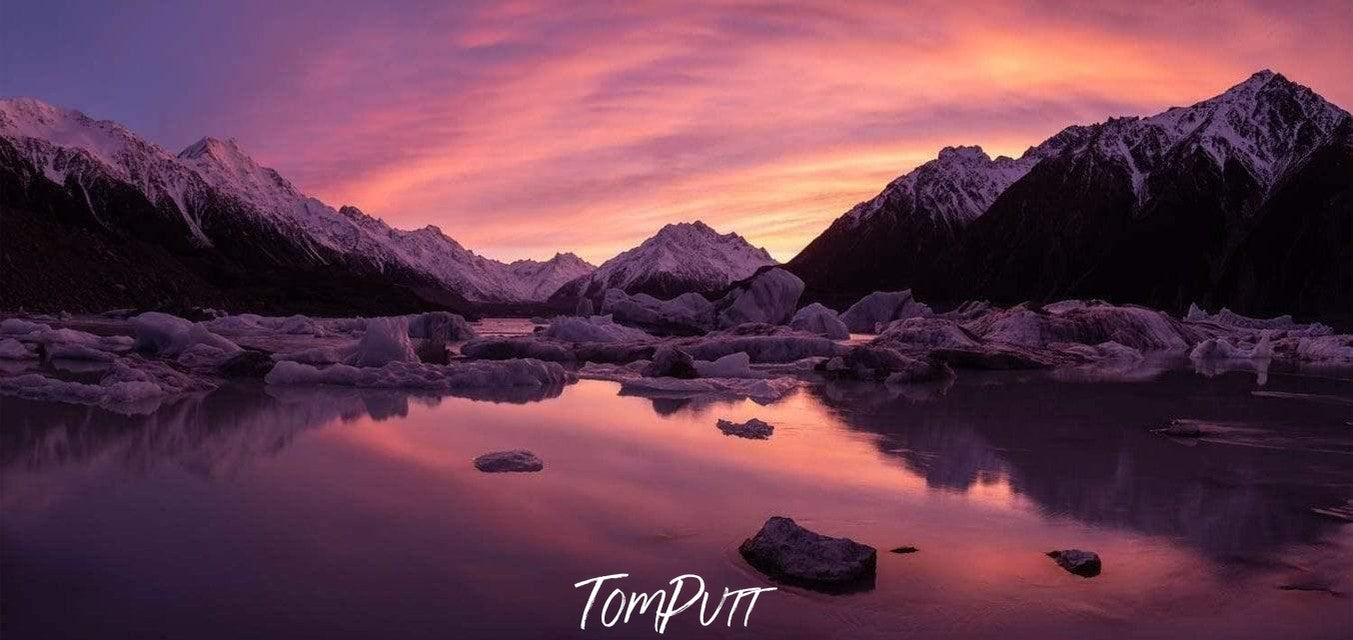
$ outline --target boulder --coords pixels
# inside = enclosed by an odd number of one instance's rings
[[[862,333],[874,333],[884,324],[894,321],[914,317],[922,317],[932,315],[931,308],[915,300],[910,289],[899,292],[875,292],[865,296],[841,315],[841,319],[851,332]]]
[[[264,378],[271,370],[275,363],[270,354],[261,350],[246,349],[235,354],[221,364],[219,370],[222,376],[229,378]]]
[[[667,377],[687,379],[696,378],[700,376],[695,367],[694,360],[691,355],[673,345],[664,345],[657,348],[650,363],[641,372],[644,377]]]
[[[789,326],[794,329],[824,336],[833,339],[845,339],[849,337],[849,331],[836,312],[819,303],[813,303],[798,310],[789,321]]]
[[[717,420],[716,427],[725,434],[748,439],[768,439],[773,433],[774,427],[766,422],[754,418],[742,423],[736,423],[723,419]]]
[[[543,462],[530,451],[522,450],[510,450],[486,453],[474,459],[473,464],[479,471],[488,473],[511,472],[537,472],[543,470]]]
[[[716,304],[718,310],[717,323],[719,327],[730,327],[749,322],[776,324],[783,324],[791,318],[805,286],[802,280],[785,270],[778,268],[768,268],[737,284]]]
[[[1060,567],[1073,574],[1088,578],[1096,576],[1101,572],[1102,566],[1099,556],[1092,552],[1075,549],[1050,551],[1046,554],[1055,560]]]
[[[792,519],[785,517],[770,517],[756,535],[744,541],[739,548],[740,554],[750,565],[777,580],[810,588],[828,590],[850,590],[854,588],[872,588],[876,570],[876,550],[847,538],[836,538],[822,535],[799,526]]]

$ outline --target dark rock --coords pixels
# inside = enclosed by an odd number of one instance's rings
[[[221,365],[219,370],[221,375],[228,378],[262,378],[270,372],[275,364],[268,352],[258,350],[246,349],[236,354]]]
[[[846,591],[872,588],[876,572],[876,550],[847,538],[828,537],[800,527],[791,518],[772,516],[755,536],[744,541],[739,548],[740,555],[752,566],[773,578],[786,583],[827,591]]]
[[[1099,575],[1102,567],[1099,557],[1096,553],[1075,549],[1048,552],[1047,555],[1055,560],[1057,564],[1070,573],[1088,578]]]
[[[699,377],[694,365],[694,360],[692,356],[679,348],[671,345],[664,345],[656,349],[651,362],[641,373],[644,377],[667,377],[693,379]]]
[[[891,553],[900,554],[908,554],[915,553],[919,550],[915,547],[907,546],[902,546],[890,550]]]
[[[543,463],[539,458],[529,451],[523,450],[510,450],[487,453],[475,458],[473,462],[476,468],[482,472],[490,473],[507,472],[537,472],[543,470]]]
[[[766,422],[754,418],[743,423],[736,423],[721,419],[717,421],[717,427],[725,434],[750,439],[768,439],[773,433],[774,427]]]

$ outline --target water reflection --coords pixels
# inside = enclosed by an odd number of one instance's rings
[[[917,398],[872,394],[858,386],[830,385],[813,388],[812,394],[849,428],[880,435],[879,449],[898,458],[932,488],[968,492],[991,485],[996,477],[1008,482],[1010,490],[1035,502],[1047,514],[1179,539],[1218,557],[1255,557],[1285,545],[1315,541],[1336,524],[1311,513],[1310,509],[1347,500],[1353,478],[1353,435],[1340,428],[1343,415],[1315,402],[1252,402],[1253,379],[1238,373],[1204,381],[1188,371],[1158,371],[1154,385],[1069,385],[1059,375],[1027,374],[1021,384],[1009,384],[1006,376],[964,380],[945,391],[942,402],[918,402]],[[1203,442],[1169,439],[1149,432],[1176,417],[1237,425],[1229,433]],[[1352,386],[1348,381],[1288,378],[1269,388],[1316,385],[1346,395]]]
[[[1281,395],[1255,396],[1253,376],[1234,372],[1207,379],[1190,371],[1163,371],[1134,382],[1086,384],[1040,373],[971,374],[936,386],[811,385],[769,406],[746,401],[624,397],[613,383],[591,381],[527,396],[429,397],[391,391],[232,385],[133,417],[85,407],[0,399],[0,473],[3,477],[6,637],[91,637],[110,628],[138,637],[590,637],[576,629],[581,603],[572,583],[616,571],[632,573],[630,589],[654,590],[681,573],[698,572],[716,588],[764,584],[737,556],[736,547],[771,515],[786,515],[829,535],[846,535],[880,548],[915,545],[920,553],[881,556],[877,588],[866,594],[823,596],[787,589],[760,604],[751,629],[701,628],[687,620],[675,622],[668,635],[728,637],[1339,637],[1344,602],[1322,593],[1280,591],[1279,585],[1327,584],[1348,591],[1339,574],[1353,568],[1353,530],[1309,510],[1344,502],[1353,484],[1347,405],[1305,399],[1348,395],[1348,380],[1274,374],[1265,388]],[[1244,426],[1266,435],[1246,441],[1181,442],[1148,431],[1179,417]],[[545,459],[546,471],[517,478],[478,474],[468,461],[486,450],[527,447]],[[1105,573],[1091,581],[1071,579],[1042,552],[1081,545],[1105,558]],[[715,420],[754,418],[777,425],[770,441],[727,438],[714,427]],[[610,637],[652,637],[651,626],[606,631]],[[213,611],[220,623],[203,625],[202,611]]]

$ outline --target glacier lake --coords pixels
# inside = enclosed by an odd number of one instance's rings
[[[664,635],[673,637],[880,638],[1346,637],[1352,625],[1353,374],[1346,371],[1285,371],[1197,373],[1186,366],[1161,365],[1108,379],[1041,373],[968,373],[949,384],[896,387],[857,383],[810,383],[775,402],[625,396],[614,382],[586,380],[562,388],[464,397],[333,387],[270,387],[258,382],[233,383],[138,414],[8,397],[0,398],[4,627],[16,637],[369,638],[472,638],[655,637],[651,614],[608,629],[593,618],[578,628],[589,591],[573,585],[601,575],[628,573],[620,589],[652,593],[684,573],[700,575],[712,591],[767,586],[750,618],[702,626],[695,615],[676,615]],[[737,547],[776,514],[826,535],[848,537],[878,549],[877,578],[870,589],[835,595],[774,583],[743,562]],[[545,463],[540,473],[480,474],[470,461],[486,451],[528,448]],[[1104,560],[1102,574],[1086,579],[1064,571],[1044,553],[1069,547],[1094,551]],[[725,436],[714,423],[761,418],[776,428],[766,441]],[[1151,432],[1177,418],[1205,425],[1203,437],[1175,438]]]

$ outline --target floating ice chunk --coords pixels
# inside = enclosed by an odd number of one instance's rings
[[[952,348],[967,349],[976,347],[978,343],[975,337],[960,327],[952,320],[935,317],[916,317],[889,322],[870,344],[904,350],[922,350],[934,348]]]
[[[1022,306],[986,314],[964,325],[966,330],[987,340],[1034,348],[1046,348],[1049,344],[1060,342],[1093,345],[1111,341],[1143,351],[1182,351],[1202,337],[1199,332],[1161,312],[1140,307],[1120,306],[1092,302],[1056,313],[1033,310]]]
[[[788,271],[778,268],[769,268],[734,286],[715,306],[718,308],[717,321],[719,327],[731,327],[746,323],[782,324],[788,321],[794,313],[798,300],[805,288],[803,281]]]
[[[611,315],[619,323],[640,327],[660,333],[686,335],[708,331],[714,324],[714,304],[696,292],[688,292],[670,300],[661,300],[645,294],[630,295],[619,289],[608,289],[604,295],[601,306],[601,313]]]
[[[810,357],[831,357],[844,353],[848,348],[822,336],[803,334],[771,335],[739,335],[716,333],[705,337],[683,341],[680,346],[694,357],[703,360],[714,360],[733,353],[743,352],[750,356],[751,361],[761,363],[779,363],[795,361]]]
[[[36,373],[9,377],[0,377],[0,394],[12,395],[39,400],[101,405],[125,411],[134,410],[148,401],[156,401],[167,396],[216,388],[215,384],[207,380],[179,372],[160,362],[147,361],[136,358],[120,358],[112,362],[107,374],[96,384],[62,380]]]
[[[172,315],[156,312],[146,312],[132,318],[131,322],[135,337],[135,348],[139,351],[170,357],[176,357],[196,344],[203,344],[228,352],[240,351],[240,347],[233,342],[210,331],[204,326]]]
[[[849,337],[849,330],[836,312],[819,303],[812,303],[798,310],[791,319],[788,326],[794,329],[825,336],[831,339],[845,339]]]
[[[290,361],[308,364],[332,364],[342,362],[356,351],[357,342],[338,347],[330,346],[321,346],[308,348],[290,352],[272,354],[271,358],[275,361]]]
[[[693,365],[699,377],[704,378],[766,378],[765,374],[750,369],[750,357],[744,352],[738,352],[724,356],[713,361],[696,360]]]
[[[15,336],[28,334],[39,331],[47,331],[51,330],[50,325],[33,322],[18,318],[8,318],[0,322],[0,335],[4,335]]]
[[[851,332],[862,333],[872,333],[879,330],[879,325],[906,318],[930,316],[932,312],[929,307],[915,300],[910,289],[899,292],[875,292],[867,295],[853,305],[841,315],[841,320]]]
[[[1348,366],[1353,364],[1353,335],[1340,334],[1331,336],[1290,338],[1283,342],[1290,343],[1295,341],[1295,348],[1291,349],[1291,357],[1300,361],[1326,365]]]
[[[24,360],[37,358],[37,354],[35,350],[27,345],[12,338],[0,339],[0,359],[9,360]]]
[[[110,362],[118,358],[115,354],[80,343],[55,343],[49,345],[47,349],[48,356],[53,359],[81,360],[95,362]]]
[[[593,342],[606,343],[629,342],[642,342],[655,340],[653,336],[639,329],[615,323],[610,315],[582,317],[562,316],[554,318],[542,332],[545,336],[568,342]]]
[[[409,337],[408,320],[402,317],[374,318],[367,321],[365,331],[355,349],[345,360],[345,364],[357,367],[379,367],[392,362],[411,363],[418,363],[419,361]]]
[[[557,363],[526,359],[500,361],[464,361],[441,365],[394,361],[379,367],[360,367],[338,364],[323,368],[290,361],[278,362],[265,378],[266,383],[275,385],[324,384],[370,388],[404,388],[449,391],[459,389],[507,387],[540,387],[569,384],[577,378]]]
[[[1248,348],[1241,348],[1234,345],[1224,338],[1210,338],[1199,343],[1190,353],[1190,359],[1195,362],[1210,360],[1267,360],[1273,358],[1273,348],[1266,332],[1256,344]]]
[[[1196,323],[1208,323],[1234,329],[1262,329],[1295,330],[1303,332],[1313,336],[1320,335],[1328,335],[1334,333],[1331,327],[1318,323],[1304,324],[1296,323],[1290,315],[1284,315],[1272,318],[1264,319],[1250,317],[1235,313],[1225,307],[1216,314],[1208,314],[1195,303],[1190,306],[1185,321]]]
[[[745,397],[759,401],[772,401],[780,399],[800,384],[796,379],[786,377],[765,379],[735,378],[705,378],[691,379],[634,377],[621,379],[621,394],[638,395],[650,397],[681,397],[710,395],[736,397]]]
[[[408,316],[409,335],[413,338],[447,341],[462,341],[476,338],[476,332],[463,316],[449,312],[439,311]]]

